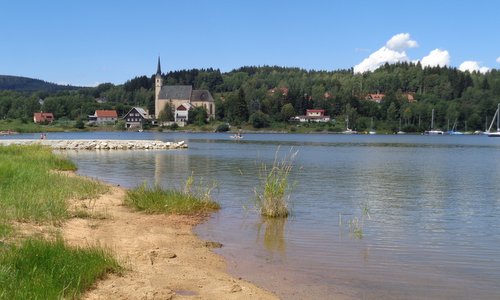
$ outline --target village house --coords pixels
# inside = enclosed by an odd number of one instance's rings
[[[185,126],[185,123],[187,123],[189,115],[189,111],[192,107],[192,105],[188,103],[184,103],[180,105],[175,109],[175,120],[174,118],[175,123],[183,123]]]
[[[372,101],[377,103],[381,103],[383,99],[385,96],[385,94],[377,93],[375,94],[369,94],[365,97],[365,101],[366,100]]]
[[[125,114],[122,119],[125,121],[126,126],[127,130],[129,128],[134,128],[143,129],[143,126],[147,124],[151,123],[152,120],[150,115],[149,115],[147,111],[142,108],[138,107],[133,107],[130,111]]]
[[[286,87],[280,87],[276,88],[273,88],[268,91],[269,94],[273,94],[277,92],[278,92],[283,96],[287,96],[289,92],[289,89]]]
[[[375,93],[377,94],[368,94],[365,98],[365,100],[372,101],[377,103],[381,103],[384,100],[385,94],[379,93]],[[402,96],[410,103],[417,101],[414,98],[414,93],[407,92],[402,94]]]
[[[110,124],[114,124],[118,120],[118,116],[116,111],[114,110],[96,110],[94,114],[95,115],[89,115],[88,117],[89,123],[92,123],[97,125]]]
[[[403,95],[408,101],[410,103],[416,102],[416,101],[414,97],[414,93],[411,93],[407,92],[409,93],[404,93]]]
[[[191,85],[167,85],[163,86],[163,80],[161,74],[160,58],[158,58],[157,72],[155,76],[155,118],[158,119],[160,112],[166,108],[168,103],[175,115],[177,123],[177,115],[179,115],[179,125],[182,126],[188,121],[188,111],[194,107],[204,107],[207,112],[209,119],[215,117],[215,107],[214,100],[211,94],[208,90],[194,90]]]
[[[310,109],[306,110],[306,115],[300,116],[296,116],[291,119],[291,121],[297,121],[302,123],[307,122],[317,122],[319,123],[324,122],[328,122],[331,120],[330,116],[326,116],[325,114],[325,110],[323,109]]]
[[[34,123],[51,123],[55,120],[54,119],[53,113],[49,112],[48,113],[40,112],[38,113],[34,113],[34,118],[33,116]]]

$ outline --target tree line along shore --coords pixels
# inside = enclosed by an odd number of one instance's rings
[[[219,125],[229,123],[232,128],[265,129],[289,132],[311,132],[318,131],[339,132],[346,129],[346,120],[349,119],[349,127],[360,132],[375,129],[379,132],[391,133],[401,130],[407,132],[423,132],[430,129],[432,109],[435,109],[434,126],[443,130],[454,126],[456,130],[467,131],[485,130],[486,125],[493,116],[500,96],[500,73],[495,69],[485,73],[463,71],[448,67],[423,67],[417,63],[399,63],[380,67],[376,71],[357,74],[352,69],[332,71],[307,70],[272,66],[243,67],[227,72],[216,69],[199,69],[172,71],[162,75],[164,83],[168,85],[191,85],[196,89],[207,89],[215,96],[215,118],[208,123],[202,118],[192,118],[193,128],[202,131],[214,131]],[[54,112],[57,127],[82,127],[82,122],[97,109],[114,109],[122,116],[132,107],[142,107],[154,114],[154,74],[135,77],[120,85],[105,83],[93,88],[71,87],[58,88],[53,86],[45,90],[41,84],[36,86],[37,90],[22,90],[26,83],[15,85],[0,84],[0,130],[16,130],[16,125],[24,131],[37,132],[44,130],[29,127],[34,112],[49,111]],[[332,121],[325,124],[299,124],[288,122],[292,117],[304,115],[307,109],[323,109]]]

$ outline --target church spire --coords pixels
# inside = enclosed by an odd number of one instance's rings
[[[156,75],[161,75],[161,69],[160,60],[160,56],[158,56],[158,60],[157,71]]]

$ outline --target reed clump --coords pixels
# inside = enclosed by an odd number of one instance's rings
[[[35,238],[30,238],[17,245],[8,245],[0,248],[0,299],[76,299],[97,280],[107,273],[118,273],[123,270],[109,251],[94,247],[90,248],[78,248],[68,247],[60,237],[54,240],[47,240]]]
[[[287,217],[290,213],[289,202],[291,187],[289,180],[290,174],[293,168],[293,162],[297,153],[290,150],[290,152],[281,159],[278,158],[279,148],[276,152],[274,161],[271,167],[264,164],[261,165],[260,173],[261,183],[255,190],[257,207],[260,211],[261,215],[268,217],[275,218]]]
[[[184,189],[166,189],[156,185],[150,186],[145,183],[134,189],[128,190],[125,200],[126,204],[139,210],[148,213],[160,213],[169,214],[192,215],[205,214],[220,209],[220,205],[211,199],[211,192],[213,187],[208,188],[196,185],[193,176],[188,176]]]
[[[350,235],[351,233],[354,238],[361,239],[364,237],[364,231],[365,221],[366,219],[371,220],[371,217],[369,212],[369,208],[367,204],[364,204],[361,208],[361,217],[359,218],[356,216],[350,219],[347,219],[347,223]],[[339,228],[341,228],[343,224],[342,219],[342,214],[339,214]]]

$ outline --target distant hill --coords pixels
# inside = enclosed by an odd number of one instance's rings
[[[47,82],[42,80],[29,78],[25,77],[4,75],[0,75],[0,90],[12,90],[22,92],[33,92],[37,91],[54,92],[68,90],[74,90],[82,88],[68,85],[60,85],[53,83]]]

